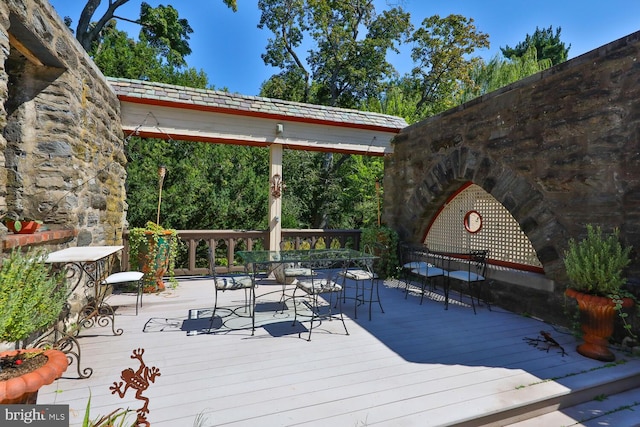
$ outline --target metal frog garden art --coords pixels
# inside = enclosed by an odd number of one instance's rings
[[[144,353],[144,349],[140,348],[136,350],[134,348],[131,358],[136,359],[140,362],[139,368],[135,371],[131,368],[127,368],[121,372],[121,377],[122,381],[114,383],[110,388],[112,394],[117,394],[123,399],[126,393],[130,389],[135,390],[135,398],[144,401],[144,405],[139,409],[136,410],[137,414],[137,426],[151,426],[146,417],[149,412],[148,405],[150,400],[141,394],[147,390],[151,383],[154,383],[156,378],[161,375],[159,369],[155,367],[147,367],[145,363],[141,358]]]

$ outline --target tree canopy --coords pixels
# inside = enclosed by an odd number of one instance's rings
[[[361,99],[378,95],[384,81],[394,76],[396,72],[387,59],[387,51],[398,51],[398,47],[408,35],[410,30],[409,15],[400,8],[393,8],[376,15],[373,0],[355,0],[347,2],[327,0],[261,0],[257,3],[262,12],[259,28],[267,28],[273,33],[262,56],[264,63],[283,70],[264,85],[262,95],[271,96],[271,89],[280,95],[285,91],[279,90],[285,81],[294,83],[294,94],[298,97],[302,89],[301,101],[341,107],[357,108]],[[307,51],[306,57],[301,56],[305,37],[312,39],[312,48],[304,47]]]
[[[111,20],[115,18],[137,23],[143,26],[147,25],[148,38],[153,39],[167,47],[173,49],[177,52],[188,50],[188,44],[184,45],[188,38],[184,38],[190,31],[186,20],[179,20],[176,10],[170,5],[166,7],[161,5],[154,9],[145,2],[141,2],[141,15],[139,19],[122,18],[115,15],[116,11],[131,0],[108,0],[108,8],[100,17],[94,16],[103,0],[87,0],[81,13],[75,32],[77,39],[88,53],[93,47],[94,43],[100,39],[100,35],[103,29]],[[222,0],[224,4],[236,11],[237,7],[236,0]],[[71,20],[65,17],[66,24],[71,26]]]
[[[482,61],[476,64],[470,74],[470,78],[473,83],[463,89],[461,102],[465,102],[472,99],[485,94],[548,68],[552,66],[551,59],[546,59],[538,60],[535,47],[531,46],[523,56],[510,59],[501,58],[497,55],[486,63]]]
[[[477,29],[472,18],[456,15],[427,17],[417,29],[410,25],[410,15],[399,6],[376,11],[373,0],[258,0],[261,16],[258,26],[271,34],[261,59],[279,70],[262,84],[260,95],[294,101],[367,110],[400,116],[412,123],[550,66],[550,59],[540,56],[533,46],[509,58],[496,58],[486,63],[476,53],[489,46],[489,36]],[[157,167],[162,164],[167,167],[160,218],[165,226],[188,229],[267,228],[268,166],[268,149],[131,137],[127,139],[128,173],[127,182],[128,220],[130,226],[141,226],[155,217],[157,197]],[[203,88],[213,88],[205,73],[188,67],[189,42],[192,29],[173,6],[151,7],[142,1],[139,18],[132,19],[116,16],[116,10],[130,0],[109,0],[107,12],[93,20],[100,0],[87,0],[76,30],[76,36],[105,75]],[[282,226],[286,228],[359,228],[376,223],[378,197],[382,198],[375,184],[383,178],[383,158],[285,150],[283,164],[286,186],[283,198]],[[410,73],[400,76],[388,59],[390,53],[397,52],[404,43],[412,43],[411,55],[414,65]],[[553,35],[550,29],[524,41],[532,46],[537,39],[549,39],[547,54],[562,45],[559,30]],[[118,19],[141,24],[137,40],[117,28]],[[236,0],[221,0],[235,11]]]
[[[533,35],[527,34],[524,41],[520,42],[513,48],[506,46],[500,48],[503,55],[507,58],[511,59],[523,57],[532,46],[536,49],[536,55],[539,60],[549,59],[554,66],[567,60],[569,51],[571,44],[567,48],[560,38],[561,27],[557,28],[554,33],[552,25],[547,28],[542,30],[537,27]]]
[[[424,20],[421,27],[414,32],[410,40],[415,45],[412,49],[412,57],[414,64],[409,80],[418,96],[416,107],[417,112],[427,111],[419,115],[423,117],[443,111],[456,105],[462,86],[471,84],[470,73],[474,66],[480,61],[479,57],[471,56],[478,48],[489,48],[489,36],[476,30],[473,19],[458,15],[450,15],[444,18],[435,15]]]

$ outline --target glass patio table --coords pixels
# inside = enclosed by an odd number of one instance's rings
[[[237,253],[243,260],[247,268],[252,267],[254,273],[257,273],[257,269],[261,266],[267,266],[272,264],[301,263],[306,263],[327,261],[334,262],[342,260],[349,264],[359,261],[374,259],[379,257],[372,254],[351,249],[311,249],[309,250],[284,250],[272,251],[268,250],[246,251],[238,251]]]
[[[279,265],[293,264],[308,265],[312,264],[316,266],[324,264],[335,266],[344,260],[342,267],[345,271],[355,263],[376,259],[380,257],[369,253],[347,248],[340,248],[338,249],[320,249],[298,250],[276,250],[238,251],[237,253],[243,260],[247,271],[252,271],[252,276],[255,285],[255,279],[258,275],[261,269],[266,269],[272,271]],[[285,290],[287,283],[283,279],[282,284],[282,296],[281,300],[284,304],[285,297]],[[356,305],[359,300],[356,290]],[[342,298],[348,298],[344,294]]]

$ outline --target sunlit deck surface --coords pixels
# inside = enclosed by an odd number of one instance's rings
[[[211,279],[181,279],[179,287],[154,295],[145,294],[139,316],[135,316],[135,295],[120,294],[112,295],[108,301],[117,307],[116,326],[125,330],[121,336],[112,336],[110,327],[95,327],[81,331],[81,367],[95,370],[89,379],[77,379],[75,361],[62,379],[40,390],[38,404],[57,403],[71,405],[71,426],[80,425],[91,393],[91,420],[119,408],[139,409],[144,402],[135,398],[135,390],[128,390],[123,399],[108,390],[126,368],[139,369],[138,361],[131,358],[133,349],[144,348],[143,360],[148,367],[157,367],[162,374],[140,394],[150,399],[148,420],[152,426],[353,426],[505,425],[551,411],[564,417],[561,425],[570,425],[599,411],[599,395],[616,393],[640,385],[640,359],[618,353],[620,364],[610,365],[577,355],[573,336],[537,320],[516,315],[497,307],[480,307],[476,316],[464,296],[461,304],[456,293],[446,312],[439,292],[430,293],[421,306],[415,288],[406,300],[400,282],[389,279],[380,288],[385,314],[375,305],[371,322],[363,305],[354,320],[354,302],[348,300],[344,308],[349,336],[345,335],[340,322],[325,322],[313,333],[311,342],[298,336],[299,327],[291,327],[293,310],[277,313],[279,294],[280,285],[273,283],[258,286],[257,327],[254,337],[248,329],[202,333],[209,325],[213,296]],[[541,330],[549,331],[567,352],[563,357],[558,348],[544,349],[530,345],[525,338],[538,338]],[[634,425],[628,423],[630,411],[617,411],[605,418],[609,425]],[[243,292],[223,293],[224,305],[237,306],[243,304]],[[578,402],[588,402],[580,411],[569,412]],[[640,400],[638,393],[624,400]],[[241,318],[234,326],[248,325]]]

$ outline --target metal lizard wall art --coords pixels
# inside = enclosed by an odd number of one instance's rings
[[[549,352],[550,348],[559,348],[560,352],[563,357],[567,354],[563,347],[553,338],[549,332],[545,331],[540,331],[540,336],[536,338],[529,338],[525,337],[524,339],[528,344],[540,349]]]
[[[155,382],[156,377],[161,375],[159,369],[155,367],[148,368],[142,358],[145,349],[139,348],[136,351],[134,348],[131,358],[139,360],[140,366],[136,372],[129,367],[121,372],[121,382],[115,382],[110,388],[112,394],[117,394],[123,399],[128,389],[132,389],[136,390],[135,398],[144,401],[144,405],[140,409],[136,410],[137,414],[137,426],[149,426],[146,416],[149,412],[148,405],[150,400],[146,397],[142,396],[142,393],[147,390],[150,384]],[[122,387],[124,381],[124,389]]]

